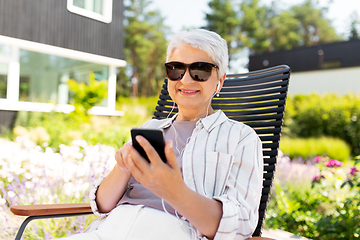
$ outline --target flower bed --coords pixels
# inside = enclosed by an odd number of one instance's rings
[[[88,202],[88,193],[91,186],[95,179],[103,175],[111,169],[115,163],[115,149],[104,145],[98,144],[94,146],[90,146],[84,141],[79,140],[72,142],[71,146],[60,145],[59,153],[55,153],[51,148],[43,148],[38,146],[26,135],[16,138],[15,142],[0,139],[0,226],[0,239],[14,239],[15,233],[25,217],[16,217],[9,210],[10,206],[26,204],[38,204]],[[73,233],[82,231],[87,224],[95,217],[93,216],[83,217],[33,221],[25,232],[25,239],[47,239],[57,237],[61,237]]]
[[[279,159],[279,163],[274,183],[273,191],[266,216],[265,226],[268,228],[280,229],[315,240],[345,239],[349,240],[354,239],[359,239],[360,235],[360,176],[358,168],[356,166],[359,161],[357,157],[352,163],[345,164],[337,160],[319,156],[315,158],[313,164],[305,164],[297,162],[292,162],[287,159]],[[291,179],[287,173],[291,174]]]

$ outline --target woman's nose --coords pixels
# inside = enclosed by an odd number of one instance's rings
[[[189,68],[188,70],[187,68],[182,79],[181,80],[184,85],[187,84],[193,83],[194,81],[191,76],[189,72]]]

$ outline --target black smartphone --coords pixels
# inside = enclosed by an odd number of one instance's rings
[[[136,128],[132,128],[131,131],[132,142],[133,146],[140,154],[143,158],[144,157],[149,163],[150,161],[146,154],[144,150],[139,144],[136,140],[135,137],[138,135],[145,137],[154,148],[157,152],[164,163],[166,163],[167,162],[164,151],[165,146],[164,131],[163,129],[152,129]]]

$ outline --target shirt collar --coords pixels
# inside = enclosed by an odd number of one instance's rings
[[[177,112],[173,117],[165,119],[163,124],[160,125],[160,128],[166,129],[166,128],[170,127],[172,123],[175,119],[178,114]]]
[[[217,110],[216,112],[204,118],[199,119],[199,120],[196,125],[197,127],[201,124],[204,129],[209,132],[214,128],[222,123],[227,120],[227,116],[224,114],[222,110]]]

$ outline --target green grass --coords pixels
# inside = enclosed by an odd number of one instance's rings
[[[333,159],[336,159],[341,161],[345,161],[349,160],[351,152],[350,146],[344,141],[340,139],[328,137],[313,138],[290,138],[283,136],[280,141],[280,150],[291,159],[298,157],[302,157],[304,159],[308,159],[313,158],[317,156],[328,156]]]

